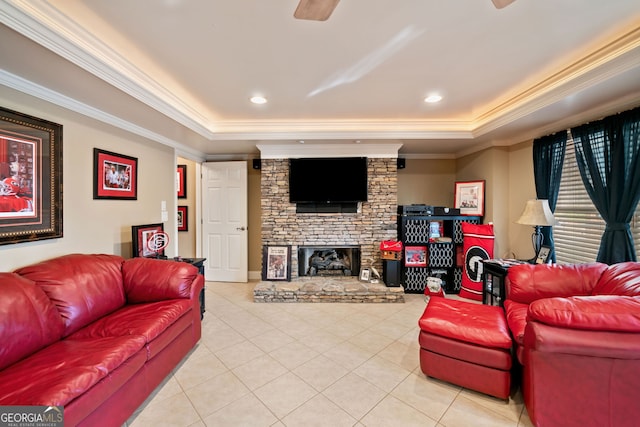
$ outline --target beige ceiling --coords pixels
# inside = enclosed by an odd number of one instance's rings
[[[510,145],[640,105],[640,2],[636,0],[519,0],[498,11],[489,0],[342,0],[327,22],[303,21],[292,18],[298,0],[1,0],[0,5],[0,39],[1,83],[171,146],[194,156],[257,155],[256,144],[327,144],[328,153],[338,144],[402,142],[401,156],[455,157],[494,145]],[[268,97],[268,104],[257,106],[247,100],[256,93]],[[439,104],[425,104],[423,98],[435,92],[445,97]]]

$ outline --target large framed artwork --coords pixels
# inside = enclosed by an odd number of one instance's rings
[[[94,148],[94,199],[110,199],[137,200],[137,158],[111,152]]]
[[[287,281],[291,281],[291,246],[263,246],[263,263],[262,280]]]
[[[182,199],[187,198],[186,176],[187,172],[187,165],[177,165],[177,197]]]
[[[484,206],[485,202],[484,198],[485,194],[485,183],[484,179],[479,181],[463,181],[455,183],[455,196],[454,207],[460,209],[460,214],[463,215],[484,216]]]
[[[46,239],[59,238],[63,237],[62,170],[62,125],[0,107],[0,244],[8,244]]]
[[[162,222],[155,224],[151,224],[132,226],[132,257],[166,258],[164,250],[169,242],[169,237],[164,231]]]

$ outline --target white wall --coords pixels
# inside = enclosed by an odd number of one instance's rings
[[[69,253],[107,253],[131,257],[131,226],[161,222],[161,202],[166,201],[169,220],[163,225],[172,242],[166,250],[167,256],[175,256],[177,243],[176,234],[175,155],[174,149],[155,143],[0,85],[0,103],[3,107],[62,124],[63,130],[63,238],[6,245],[0,246],[0,271],[7,271],[42,260]],[[137,201],[123,200],[93,200],[93,147],[138,158],[138,197]]]

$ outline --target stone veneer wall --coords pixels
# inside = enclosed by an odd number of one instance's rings
[[[298,278],[298,265],[297,254],[298,246],[318,245],[322,246],[361,245],[361,265],[364,269],[369,266],[368,259],[373,257],[375,266],[382,275],[382,262],[379,255],[379,245],[382,240],[392,240],[397,238],[397,160],[393,158],[368,158],[368,201],[362,203],[359,213],[337,214],[296,214],[296,204],[289,202],[289,159],[263,159],[261,163],[261,210],[262,224],[261,239],[263,245],[292,245],[291,278]]]

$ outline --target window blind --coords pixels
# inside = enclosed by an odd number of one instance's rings
[[[599,250],[601,238],[605,228],[605,223],[591,201],[583,184],[576,161],[574,141],[569,137],[567,144],[557,204],[554,214],[559,223],[553,229],[557,263],[582,263],[595,261]],[[631,230],[634,240],[636,255],[640,261],[640,208],[637,208],[631,223]]]

